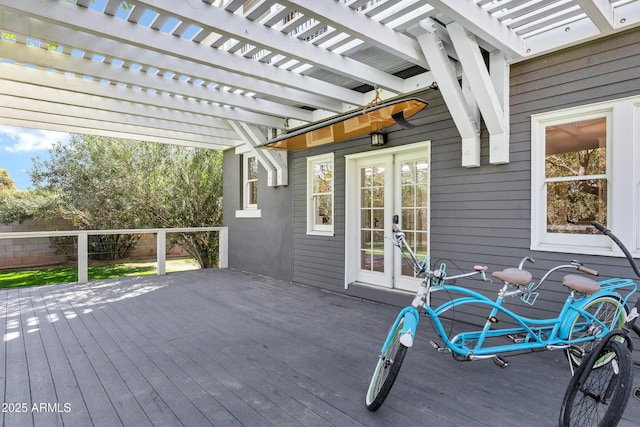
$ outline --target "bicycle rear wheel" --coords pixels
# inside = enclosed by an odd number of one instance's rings
[[[407,349],[400,341],[400,334],[403,328],[404,320],[401,320],[397,327],[389,332],[392,336],[391,342],[386,351],[380,356],[371,380],[366,397],[366,405],[368,410],[375,411],[380,407],[385,400],[394,383],[403,362]]]
[[[632,361],[630,351],[624,344],[614,340],[610,340],[602,347],[595,348],[600,349],[598,356],[582,364],[571,380],[563,398],[559,420],[560,426],[574,426],[578,427],[599,426],[615,426],[621,418],[630,396],[632,385]],[[607,364],[596,367],[596,363],[603,358],[609,359]]]
[[[619,299],[611,296],[601,296],[586,304],[584,310],[592,315],[606,326],[609,330],[605,330],[602,326],[581,315],[577,316],[572,325],[569,334],[569,339],[573,339],[591,336],[602,336],[611,330],[621,328],[625,322],[625,317],[622,313],[626,310]],[[580,346],[585,353],[589,353],[597,345],[598,341],[594,340],[584,342]],[[571,362],[575,366],[579,366],[583,358],[569,351],[568,356]],[[596,367],[600,366],[607,363],[607,358],[596,361]]]

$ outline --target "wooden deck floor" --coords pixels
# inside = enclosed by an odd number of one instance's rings
[[[512,358],[510,367],[502,370],[489,361],[460,363],[427,347],[428,323],[422,322],[416,346],[409,352],[393,390],[381,410],[369,413],[362,402],[381,342],[397,312],[396,308],[230,270],[200,270],[166,275],[93,282],[87,285],[67,285],[0,291],[0,329],[5,337],[0,355],[1,399],[3,403],[2,426],[205,426],[209,425],[284,426],[379,426],[400,425],[461,426],[555,426],[562,396],[570,376],[562,352],[548,352]],[[635,426],[640,416],[640,401],[631,398],[621,426]]]

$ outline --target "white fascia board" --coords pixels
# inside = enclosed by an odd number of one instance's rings
[[[388,26],[364,15],[339,2],[332,2],[313,0],[279,0],[279,3],[310,17],[326,23],[340,31],[344,32],[380,49],[397,56],[407,61],[426,68],[427,64],[420,47],[416,40],[394,30]]]
[[[442,13],[460,24],[469,31],[504,53],[509,58],[521,58],[525,56],[525,51],[524,42],[521,37],[501,23],[478,5],[472,0],[429,0],[429,4]]]
[[[324,96],[239,74],[226,71],[189,59],[180,58],[163,54],[161,61],[153,46],[143,47],[128,45],[124,45],[120,42],[109,39],[108,35],[100,36],[84,32],[70,31],[63,27],[51,23],[47,25],[39,25],[34,29],[37,33],[37,37],[43,40],[54,40],[67,49],[72,48],[91,54],[96,53],[108,58],[117,58],[131,64],[138,64],[145,69],[162,67],[173,72],[178,75],[186,75],[194,79],[200,79],[206,82],[215,82],[221,86],[228,86],[258,93],[285,100],[295,99],[301,104],[316,108],[329,110],[337,113],[342,112],[340,108],[342,102]],[[19,33],[30,27],[34,27],[32,18],[4,12],[0,17],[0,27],[10,32]],[[115,26],[126,26],[127,32],[132,26],[124,22],[114,22]],[[173,37],[183,43],[195,44],[192,42]],[[36,37],[33,32],[29,32],[31,37]]]
[[[23,120],[32,124],[25,127],[41,128],[52,130],[56,130],[46,126],[50,124],[65,127],[70,132],[92,134],[100,130],[105,135],[120,137],[125,134],[131,139],[150,141],[154,139],[160,141],[180,141],[183,145],[192,146],[205,144],[211,148],[223,149],[232,145],[228,143],[221,143],[221,140],[199,135],[157,129],[122,123],[106,122],[97,118],[93,119],[84,117],[78,117],[64,116],[59,113],[51,114],[35,111],[24,112],[16,109],[2,106],[0,110],[0,117],[4,119]]]
[[[274,186],[287,185],[288,178],[286,158],[282,159],[281,154],[273,152],[267,149],[256,148],[267,138],[260,137],[260,132],[255,127],[251,127],[241,122],[229,121],[230,126],[236,131],[240,139],[245,143],[244,145],[257,159],[267,172],[267,186]]]
[[[63,53],[53,52],[16,43],[7,43],[7,46],[3,46],[3,56],[19,63],[35,65],[44,68],[49,68],[62,72],[69,72],[83,76],[87,75],[92,77],[144,88],[151,88],[172,94],[240,108],[254,112],[267,114],[276,111],[283,117],[290,117],[311,121],[311,113],[300,108],[290,107],[274,102],[236,94],[227,91],[189,84],[173,78],[162,77],[117,66],[102,62],[76,57]]]
[[[491,163],[504,163],[508,162],[509,144],[508,124],[509,118],[505,111],[505,106],[509,106],[508,91],[503,88],[508,87],[509,75],[506,61],[501,62],[496,59],[504,56],[494,56],[493,64],[496,68],[496,75],[490,75],[483,58],[479,47],[473,35],[469,34],[463,26],[454,21],[447,28],[472,92],[479,108],[490,135],[490,152],[494,157],[489,159]],[[501,97],[499,97],[494,82],[500,86]],[[505,162],[505,153],[507,161]]]
[[[26,32],[35,38],[52,35],[55,39],[74,35],[76,31],[97,36],[102,40],[97,47],[109,40],[117,42],[119,49],[126,49],[129,45],[152,51],[158,56],[155,68],[164,69],[162,59],[166,56],[179,58],[204,65],[213,69],[232,74],[239,74],[249,78],[266,81],[281,87],[287,87],[313,94],[321,94],[325,97],[358,106],[362,105],[362,97],[360,93],[332,84],[257,61],[223,51],[201,43],[197,43],[139,25],[134,25],[123,20],[66,2],[58,2],[54,5],[40,6],[27,2],[13,2],[6,0],[0,0],[0,7],[14,15],[28,16],[37,19],[26,25],[18,33]],[[49,32],[43,22],[58,26]]]
[[[219,119],[242,119],[246,122],[268,127],[280,128],[284,126],[281,118],[235,109],[228,108],[213,104],[182,98],[178,98],[142,90],[137,90],[127,87],[119,87],[94,81],[36,69],[32,69],[19,65],[0,62],[0,75],[3,82],[14,82],[23,83],[35,91],[33,98],[38,98],[38,92],[43,88],[51,88],[61,91],[60,99],[66,99],[66,93],[79,93],[97,97],[167,109],[177,112],[182,112],[204,116],[214,125],[219,123]]]
[[[461,136],[462,140],[462,167],[475,167],[480,166],[480,139],[479,124],[472,120],[472,115],[459,83],[455,69],[446,53],[443,43],[437,35],[435,29],[436,25],[430,17],[420,22],[420,26],[424,31],[420,34],[416,34],[417,39],[427,58],[431,72],[435,78],[436,82]],[[415,32],[420,31],[415,28]]]
[[[614,10],[609,0],[576,0],[576,3],[580,6],[581,10],[585,12],[589,18],[600,31],[600,32],[605,34],[610,32],[614,27]]]
[[[265,26],[259,22],[250,21],[241,16],[227,12],[220,8],[211,6],[203,2],[191,2],[185,5],[180,11],[176,11],[176,2],[172,0],[162,0],[146,1],[140,0],[135,4],[163,13],[169,14],[183,21],[189,21],[209,31],[220,33],[253,45],[259,45],[271,51],[275,51],[289,58],[313,65],[350,78],[401,93],[403,83],[403,79],[325,49],[320,49],[316,46]]]

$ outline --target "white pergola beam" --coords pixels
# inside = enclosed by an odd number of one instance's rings
[[[586,13],[589,18],[602,33],[608,33],[615,27],[614,19],[614,8],[608,0],[576,0],[581,9]]]
[[[245,144],[244,146],[254,155],[267,172],[267,186],[284,186],[288,185],[287,161],[282,153],[271,150],[257,148],[260,144],[266,140],[265,136],[260,133],[258,129],[241,122],[229,121],[230,126],[235,130],[240,138]]]
[[[480,139],[479,124],[472,119],[473,115],[469,110],[469,106],[462,92],[455,70],[447,55],[443,44],[436,32],[436,23],[431,19],[427,19],[420,22],[420,28],[425,31],[415,30],[418,42],[423,50],[431,71],[438,85],[440,91],[450,112],[462,139],[462,167],[475,167],[480,166]]]
[[[317,97],[336,100],[354,106],[362,105],[363,99],[360,93],[329,83],[221,50],[145,27],[141,25],[133,25],[126,21],[66,2],[58,2],[55,7],[37,4],[43,1],[15,2],[0,0],[0,6],[4,9],[12,11],[11,15],[27,16],[36,19],[26,24],[16,33],[27,33],[33,37],[52,38],[73,37],[78,30],[85,37],[91,34],[101,40],[92,51],[108,41],[124,51],[123,55],[135,56],[136,52],[128,52],[129,47],[136,47],[150,51],[150,55],[173,57],[200,64],[210,68],[213,74],[210,79],[221,77],[223,82],[235,75],[244,76],[250,80],[228,81],[229,85],[251,89],[251,80],[268,82],[276,86],[295,89],[312,95],[310,106]],[[162,70],[164,62],[156,60],[149,64]],[[96,39],[92,38],[77,47],[81,50],[86,49],[86,44]],[[268,90],[258,82],[255,91]],[[48,23],[60,28],[49,29],[42,23]],[[287,93],[281,93],[280,97],[289,97]],[[299,102],[304,103],[306,98],[302,97]],[[70,46],[76,46],[72,39]]]
[[[175,140],[165,136],[161,137],[146,135],[142,138],[139,133],[128,133],[116,130],[88,129],[80,129],[74,125],[66,125],[50,122],[43,123],[30,120],[23,117],[15,119],[0,116],[0,124],[7,126],[37,129],[68,133],[81,133],[99,136],[136,140],[142,140],[150,142],[169,144],[210,149],[224,149],[228,146],[221,146],[209,143],[191,142],[183,140]],[[242,145],[243,141],[239,140],[233,146]]]
[[[154,52],[152,46],[142,47],[123,44],[108,38],[106,34],[102,36],[80,32],[70,31],[66,28],[52,23],[44,24],[31,18],[11,13],[0,14],[0,28],[19,34],[27,28],[38,32],[38,36],[44,40],[56,40],[68,49],[73,48],[90,54],[96,53],[106,57],[116,57],[130,64],[138,64],[146,70],[158,66],[158,54]],[[162,61],[162,65],[175,74],[191,76],[193,80],[200,79],[206,82],[214,82],[221,86],[228,86],[262,94],[285,101],[295,100],[300,104],[335,112],[342,112],[342,101],[304,91],[283,86],[279,84],[229,72],[203,63],[164,54]],[[128,31],[130,27],[127,23],[116,21],[110,27],[126,26]],[[186,40],[178,39],[184,44],[194,45],[194,43]]]
[[[150,128],[166,132],[178,132],[187,135],[198,135],[209,140],[221,141],[230,140],[234,141],[238,139],[236,133],[231,130],[226,130],[208,127],[203,125],[189,124],[152,117],[137,115],[124,111],[106,111],[96,106],[92,108],[73,105],[64,105],[57,101],[44,101],[40,99],[32,99],[20,96],[15,96],[0,94],[0,105],[29,113],[28,116],[36,112],[52,115],[60,114],[62,109],[65,116],[97,120],[104,122],[106,127],[112,128],[123,124],[145,128]]]
[[[35,88],[31,85],[14,81],[4,81],[0,87],[0,94],[27,99],[57,103],[61,108],[69,106],[91,110],[98,110],[104,113],[116,112],[125,114],[129,116],[152,118],[169,122],[183,123],[189,125],[206,126],[214,136],[222,137],[226,135],[235,134],[226,121],[218,118],[155,106],[134,102],[101,97],[77,92],[71,92],[53,88],[39,86]]]
[[[349,34],[361,40],[407,61],[426,68],[427,64],[422,51],[416,40],[404,35],[381,23],[360,13],[356,12],[348,6],[340,2],[335,2],[312,0],[278,0],[278,3],[325,23],[338,30]]]
[[[497,68],[496,74],[491,76],[486,66],[479,47],[474,36],[466,31],[460,24],[453,22],[447,26],[452,41],[471,89],[490,135],[490,163],[508,163],[509,154],[508,103],[508,91],[501,89],[501,98],[499,98],[498,93],[494,85],[494,80],[502,88],[508,87],[509,76],[506,61],[501,62],[495,59],[492,64]],[[493,55],[494,58],[501,58],[499,56]]]
[[[235,94],[224,90],[207,88],[183,82],[173,78],[154,75],[117,66],[110,64],[59,53],[15,43],[11,43],[3,47],[3,55],[23,64],[30,64],[45,68],[51,68],[60,72],[67,72],[82,76],[88,76],[113,82],[124,83],[129,86],[138,86],[144,88],[160,89],[171,94],[224,105],[228,105],[263,114],[276,112],[280,115],[306,121],[312,121],[312,116],[310,112],[304,110],[257,98]],[[162,79],[161,83],[157,79]]]
[[[37,69],[31,69],[13,64],[0,62],[0,74],[3,80],[24,83],[32,86],[34,91],[38,91],[40,87],[54,88],[61,91],[63,100],[65,92],[82,93],[103,98],[108,98],[116,100],[136,103],[190,113],[203,115],[210,118],[212,122],[218,123],[218,119],[240,119],[253,124],[269,127],[279,128],[283,126],[281,118],[251,112],[238,109],[232,109],[213,104],[198,101],[191,99],[177,98],[143,90],[138,91],[128,87],[120,87],[78,77],[68,76],[62,74],[49,72]]]
[[[200,26],[209,31],[226,35],[242,42],[260,46],[283,55],[289,58],[343,75],[356,80],[400,93],[403,89],[403,79],[382,71],[376,68],[325,49],[317,49],[315,46],[271,28],[265,26],[258,22],[250,21],[239,15],[233,14],[217,7],[211,6],[204,2],[190,2],[188,8],[181,8],[180,14],[176,14],[174,0],[158,0],[150,1],[140,0],[135,2],[138,8],[143,6],[161,13],[171,14],[179,19],[193,23]]]
[[[96,134],[95,132],[100,131],[111,136],[125,134],[130,135],[131,139],[151,141],[153,137],[155,141],[165,142],[168,140],[181,141],[182,145],[188,145],[196,143],[212,148],[221,149],[228,148],[229,144],[221,144],[214,139],[206,136],[146,127],[120,123],[116,124],[95,119],[83,117],[67,116],[56,113],[51,114],[37,111],[28,111],[26,115],[20,110],[10,107],[0,106],[0,118],[10,120],[22,120],[26,116],[32,124],[26,127],[54,130],[49,124],[55,124],[65,127],[68,131],[76,133]]]
[[[521,37],[501,23],[487,12],[482,9],[474,0],[429,0],[429,4],[439,11],[460,24],[470,32],[495,47],[495,49],[501,51],[509,58],[520,58],[526,55],[524,43]]]

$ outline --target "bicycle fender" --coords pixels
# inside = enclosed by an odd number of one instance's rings
[[[408,307],[405,312],[403,316],[404,321],[403,328],[400,339],[401,344],[408,348],[412,347],[414,340],[418,322],[419,322],[419,314],[417,310],[413,307]]]
[[[619,294],[618,293],[606,290],[602,290],[596,293],[595,293],[590,296],[579,301],[574,302],[574,306],[579,309],[582,309],[588,304],[592,301],[597,298],[606,296],[618,299],[622,302],[626,302],[626,299]],[[579,314],[577,311],[571,310],[566,318],[561,325],[559,332],[560,337],[567,337],[572,326]]]

